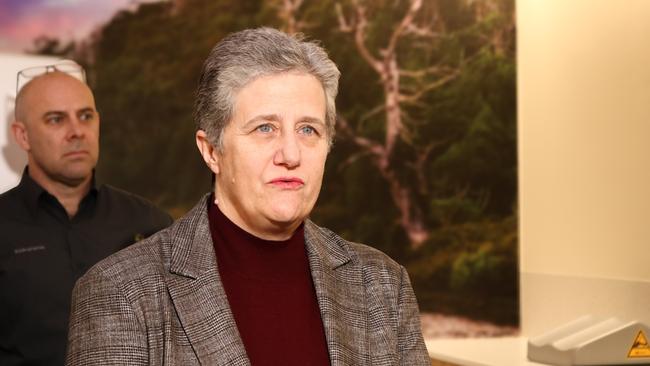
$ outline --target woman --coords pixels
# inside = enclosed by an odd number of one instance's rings
[[[421,334],[417,305],[406,271],[381,252],[360,244],[350,243],[307,219],[319,195],[326,160],[334,131],[339,71],[322,48],[314,44],[269,28],[262,28],[234,33],[217,44],[205,62],[198,89],[195,116],[198,126],[196,140],[200,153],[215,177],[214,192],[205,196],[192,211],[165,230],[105,260],[89,271],[77,284],[74,291],[67,360],[68,365],[94,364],[245,365],[422,365],[430,364]]]

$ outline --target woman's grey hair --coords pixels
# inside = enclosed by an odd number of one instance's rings
[[[211,144],[218,149],[222,149],[222,133],[232,117],[236,93],[258,77],[295,71],[311,74],[319,80],[323,87],[326,97],[326,120],[328,140],[331,145],[335,129],[336,111],[335,100],[338,90],[339,70],[323,48],[315,42],[305,41],[303,35],[289,35],[274,29],[265,28],[250,29],[231,34],[219,42],[212,50],[203,65],[196,98],[194,117],[198,129],[204,130]]]

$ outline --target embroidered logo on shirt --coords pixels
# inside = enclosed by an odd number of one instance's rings
[[[32,252],[41,251],[46,249],[46,247],[42,245],[34,245],[36,246],[32,246],[17,248],[14,249],[14,254],[16,255],[28,253]]]

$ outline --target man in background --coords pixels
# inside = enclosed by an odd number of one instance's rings
[[[0,302],[0,365],[63,365],[65,356],[71,291],[77,279],[99,260],[169,225],[172,218],[142,198],[106,185],[95,185],[94,174],[99,152],[99,117],[92,92],[86,84],[83,69],[73,61],[64,61],[58,64],[26,69],[18,74],[15,120],[11,127],[13,135],[19,146],[27,152],[28,162],[19,185],[0,196]]]

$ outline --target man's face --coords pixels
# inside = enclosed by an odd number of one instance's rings
[[[274,240],[286,239],[310,213],[318,197],[323,177],[325,163],[329,148],[325,122],[326,105],[324,91],[320,82],[313,76],[303,73],[284,73],[257,78],[236,94],[233,117],[224,131],[222,151],[216,153],[217,166],[216,195],[218,206],[226,216],[239,226],[258,237]]]
[[[25,86],[16,109],[16,121],[14,129],[19,143],[28,153],[30,175],[40,177],[50,182],[56,182],[74,186],[90,179],[93,169],[97,163],[99,151],[99,118],[92,93],[85,84],[68,75],[58,72],[41,76]]]

